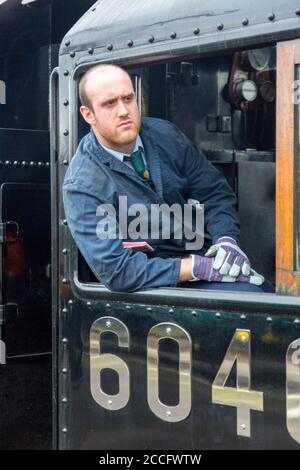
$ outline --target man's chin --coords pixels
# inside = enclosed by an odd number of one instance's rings
[[[135,129],[134,132],[132,129],[128,130],[125,130],[124,128],[124,130],[120,136],[119,135],[118,143],[124,145],[130,144],[131,143],[135,141],[138,135],[138,133]]]

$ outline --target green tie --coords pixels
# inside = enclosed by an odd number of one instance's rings
[[[130,162],[135,170],[138,174],[140,176],[143,178],[148,180],[150,178],[150,174],[149,170],[147,166],[145,166],[141,151],[138,149],[137,151],[133,152],[130,156],[126,156],[124,155],[123,159],[124,163],[126,161]]]

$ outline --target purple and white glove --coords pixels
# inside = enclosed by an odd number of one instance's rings
[[[256,285],[261,285],[264,281],[264,277],[257,273],[251,268],[249,275],[240,274],[237,276],[222,275],[219,270],[214,269],[213,265],[214,263],[214,259],[205,256],[195,255],[191,255],[192,261],[192,271],[193,281],[199,280],[203,280],[209,282],[239,282],[248,283]]]
[[[218,270],[221,275],[228,275],[232,277],[238,277],[241,273],[245,276],[249,276],[251,271],[250,262],[246,254],[239,247],[234,239],[230,237],[225,236],[219,238],[214,245],[211,246],[205,254],[205,256],[214,257],[213,269]]]

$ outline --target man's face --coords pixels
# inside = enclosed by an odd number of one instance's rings
[[[84,118],[92,127],[99,141],[104,145],[115,150],[126,153],[131,153],[140,129],[141,121],[136,99],[130,78],[124,72],[117,70],[98,72],[93,74],[89,79],[86,85],[86,91],[93,109],[81,106],[80,110]]]

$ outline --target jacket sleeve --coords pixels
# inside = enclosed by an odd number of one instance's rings
[[[129,292],[144,288],[149,288],[165,286],[176,286],[178,282],[181,262],[180,258],[173,258],[163,259],[158,257],[150,258],[143,252],[135,252],[131,249],[123,249],[122,240],[118,237],[100,238],[97,234],[97,226],[107,215],[97,216],[97,208],[106,202],[100,200],[79,180],[73,180],[64,182],[63,194],[65,213],[70,231],[78,247],[89,266],[99,281],[111,290]],[[116,233],[118,236],[118,224],[116,224]]]
[[[214,242],[221,236],[225,235],[233,237],[238,243],[239,239],[239,224],[238,215],[236,209],[236,198],[234,193],[224,177],[207,159],[203,151],[197,149],[189,139],[178,129],[179,134],[177,138],[181,145],[184,156],[183,169],[184,174],[188,182],[189,197],[197,200],[204,205],[204,217],[205,227]]]

